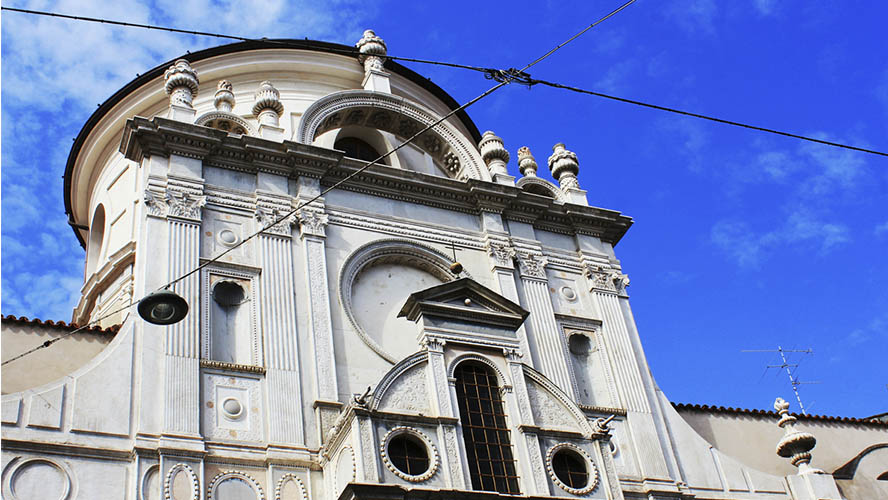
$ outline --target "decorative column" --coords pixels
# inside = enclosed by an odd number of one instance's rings
[[[798,468],[798,474],[786,477],[790,487],[792,498],[796,500],[838,500],[843,498],[839,493],[834,477],[810,465],[812,459],[811,450],[816,446],[816,437],[810,433],[797,430],[795,426],[797,418],[789,413],[789,403],[778,397],[774,403],[774,408],[781,418],[776,424],[784,430],[784,435],[777,444],[776,451],[779,456],[790,459],[791,464]]]
[[[513,434],[513,440],[519,460],[517,464],[521,472],[521,477],[527,479],[521,483],[524,494],[549,496],[548,484],[536,424],[534,420],[524,374],[523,354],[513,349],[504,349],[503,354],[507,363],[511,386],[504,387],[506,393],[511,393],[511,397],[505,398],[510,405],[507,413],[518,419],[520,432]]]
[[[553,153],[548,159],[548,165],[553,177],[557,179],[567,202],[582,205],[589,205],[586,196],[586,191],[580,189],[577,177],[579,169],[577,155],[573,152],[566,150],[564,143],[558,143],[553,148]]]
[[[492,269],[494,273],[502,295],[516,304],[520,303],[514,275],[514,260],[517,254],[515,249],[507,236],[493,233],[487,233],[486,238],[487,251],[491,261]],[[533,365],[530,348],[528,344],[526,328],[522,325],[517,331],[522,352],[525,356],[525,362],[531,366]]]
[[[188,315],[180,322],[166,327],[164,349],[163,439],[177,441],[179,447],[185,446],[188,439],[200,440],[199,402],[200,398],[199,368],[200,346],[200,274],[195,273],[175,284],[173,289],[186,300],[190,308]],[[206,203],[202,181],[169,178],[162,198],[151,190],[146,191],[144,201],[146,205],[148,216],[167,218],[169,234],[168,249],[169,263],[168,282],[199,267],[201,210]]]
[[[164,72],[165,89],[169,96],[169,109],[167,118],[192,124],[197,114],[192,105],[193,97],[198,93],[199,81],[196,71],[192,69],[188,61],[184,59],[179,59]]]
[[[540,250],[527,248],[516,249],[516,253],[522,285],[530,314],[525,325],[529,327],[535,345],[539,363],[538,369],[548,377],[567,394],[575,399],[575,393],[568,368],[569,362],[566,352],[566,343],[555,320],[554,311],[549,292],[545,267],[547,260]]]
[[[503,140],[491,131],[485,131],[479,143],[479,147],[481,154],[483,160],[486,164],[495,183],[513,186],[515,185],[515,178],[507,173],[507,166],[510,156],[504,145]]]
[[[315,377],[314,402],[320,439],[325,439],[327,431],[333,424],[338,415],[342,405],[338,400],[337,376],[335,363],[329,288],[327,274],[325,241],[326,235],[325,230],[328,220],[322,200],[318,200],[313,203],[300,209],[296,214],[299,224],[304,256],[306,282],[309,301],[309,312],[311,329],[312,351],[315,355]],[[319,180],[303,177],[298,178],[299,190],[298,203],[310,199],[321,191]]]
[[[369,29],[364,31],[363,36],[355,45],[358,49],[360,53],[359,60],[364,67],[365,76],[362,85],[365,90],[369,90],[387,93],[391,93],[391,89],[389,80],[390,74],[384,71],[384,63],[387,52],[387,48],[383,39],[376,35],[374,31]]]
[[[296,224],[296,218],[292,215],[268,228],[291,210],[289,198],[258,192],[255,215],[259,226],[266,229],[258,236],[262,273],[259,278],[260,294],[260,315],[265,349],[269,442],[275,444],[301,445],[305,443],[303,424],[301,386],[296,326],[295,285],[294,280],[295,272],[291,248],[292,242],[292,226]]]
[[[620,304],[621,297],[627,298],[625,291],[630,282],[628,276],[608,266],[586,263],[585,274],[590,283],[590,289],[602,315],[602,336],[606,345],[606,352],[613,370],[619,401],[622,407],[631,411],[650,413],[650,408],[645,392],[639,366],[635,356],[626,322],[623,316]]]
[[[445,453],[441,457],[443,466],[449,473],[449,486],[454,489],[465,489],[470,484],[463,469],[461,457],[459,452],[461,435],[458,431],[458,410],[454,408],[456,390],[455,385],[455,380],[448,379],[444,352],[446,341],[432,336],[427,336],[423,344],[428,356],[427,375],[428,392],[430,396],[431,410],[440,417],[439,436],[439,441],[444,444]]]
[[[280,100],[280,92],[268,81],[263,81],[260,85],[254,96],[253,114],[257,116],[259,123],[259,135],[263,138],[278,141],[284,140],[284,130],[279,126],[280,116],[282,115],[284,108]]]

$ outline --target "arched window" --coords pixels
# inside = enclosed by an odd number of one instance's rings
[[[105,208],[100,204],[96,209],[91,222],[89,236],[89,242],[87,248],[87,259],[86,276],[87,278],[95,272],[99,261],[104,239],[105,221]]]
[[[455,372],[457,397],[473,489],[510,494],[519,494],[518,479],[510,441],[510,433],[506,423],[506,417],[500,387],[494,372],[482,363],[467,361],[457,366]]]
[[[366,161],[372,161],[377,159],[381,154],[375,148],[365,141],[356,137],[346,137],[335,140],[334,149],[346,152],[345,156]],[[385,158],[378,163],[388,164]]]

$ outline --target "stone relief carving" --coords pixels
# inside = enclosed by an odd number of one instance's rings
[[[379,402],[378,408],[385,411],[404,411],[422,414],[431,414],[429,404],[429,397],[424,366],[419,364],[404,372],[392,382]]]
[[[407,481],[418,483],[426,481],[433,476],[437,472],[440,460],[438,452],[431,440],[426,434],[416,428],[405,426],[397,426],[388,431],[384,436],[380,448],[380,455],[386,467],[394,474],[398,477]],[[403,434],[408,434],[417,438],[425,445],[428,454],[429,462],[429,467],[423,474],[415,475],[410,475],[401,471],[391,463],[388,454],[388,446],[392,438],[396,437]]]
[[[183,192],[167,190],[165,197],[165,201],[168,207],[168,216],[178,217],[195,220],[200,220],[201,216],[201,208],[206,205],[206,196],[197,196],[188,192]]]
[[[498,242],[490,240],[487,245],[488,254],[493,258],[496,265],[500,267],[506,267],[511,268],[513,265],[513,261],[517,254],[516,249],[506,242]]]
[[[359,60],[363,65],[365,70],[365,74],[369,74],[372,71],[383,71],[383,66],[387,49],[386,45],[383,39],[377,35],[373,30],[368,29],[364,31],[363,36],[355,45],[359,50]]]
[[[546,484],[546,474],[545,465],[540,450],[540,445],[538,437],[536,434],[528,433],[525,436],[526,443],[531,463],[531,469],[533,473],[533,477],[537,485],[538,489],[542,489],[544,484]],[[540,494],[548,494],[548,491],[541,491]]]
[[[449,152],[443,156],[443,162],[448,171],[455,173],[459,172],[461,166],[459,158],[454,152]]]
[[[581,448],[571,443],[563,442],[550,447],[546,455],[546,468],[553,483],[562,489],[574,495],[584,495],[590,493],[597,487],[599,480],[598,470],[592,458]],[[588,477],[588,481],[586,486],[582,488],[574,488],[569,486],[562,482],[555,473],[552,464],[552,460],[557,452],[564,449],[568,449],[577,454],[586,462]]]
[[[176,495],[180,491],[187,489],[190,493],[190,500],[197,500],[200,495],[200,491],[199,480],[193,469],[189,465],[182,463],[178,463],[172,466],[165,477],[164,486],[164,496],[165,500],[189,500]],[[182,481],[178,480],[180,475],[187,476]]]
[[[162,194],[155,193],[150,190],[146,189],[144,193],[143,200],[147,209],[148,216],[161,217],[166,217],[168,208],[167,204]]]
[[[461,473],[461,462],[458,450],[458,446],[455,426],[445,424],[442,426],[444,435],[444,444],[447,455],[448,465],[450,472],[451,486],[458,489],[464,486],[464,479]]]
[[[313,241],[305,240],[308,264],[310,295],[312,310],[312,329],[314,333],[318,375],[318,384],[321,391],[321,396],[333,400],[335,399],[335,375],[332,364],[333,356],[333,349],[329,321],[329,300],[327,296],[327,285],[324,246],[323,241]]]
[[[546,257],[530,253],[518,252],[516,257],[519,264],[520,275],[524,277],[542,279],[546,279],[545,267],[547,263]]]
[[[321,237],[325,237],[325,228],[328,223],[328,217],[323,211],[318,209],[305,207],[296,212],[296,216],[300,224],[300,229],[303,236],[307,234]]]
[[[291,473],[286,473],[277,482],[274,493],[274,500],[309,500],[306,488],[302,480]],[[285,495],[288,484],[294,484],[296,489],[299,490],[293,495]]]
[[[613,292],[620,294],[624,294],[630,283],[629,277],[627,275],[608,267],[591,264],[585,265],[585,273],[587,277],[592,283],[592,288],[595,289]]]
[[[230,470],[231,471],[224,471],[218,474],[213,478],[207,491],[207,500],[226,500],[218,495],[217,491],[220,485],[229,481],[239,481],[248,485],[256,494],[256,500],[264,500],[264,493],[260,484],[253,478],[249,475],[243,472]]]
[[[210,439],[261,441],[263,435],[259,380],[251,377],[204,373],[203,378],[203,396],[202,421],[205,436]]]
[[[554,397],[552,396],[550,392],[534,382],[528,381],[527,386],[528,396],[535,424],[543,427],[560,429],[581,430],[576,421],[565,406]]]
[[[291,226],[295,225],[297,221],[296,217],[293,215],[284,216],[289,213],[276,208],[266,208],[257,206],[255,210],[255,217],[263,229],[263,233],[287,236],[291,236]],[[273,226],[269,227],[272,223]]]

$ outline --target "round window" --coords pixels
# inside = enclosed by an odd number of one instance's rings
[[[554,473],[561,482],[569,488],[579,490],[585,488],[588,483],[589,476],[584,458],[574,451],[569,449],[561,449],[556,452],[552,458],[552,469]]]
[[[392,465],[405,475],[412,476],[421,476],[429,470],[430,460],[426,446],[418,439],[408,434],[404,433],[391,438],[388,444],[387,454]]]

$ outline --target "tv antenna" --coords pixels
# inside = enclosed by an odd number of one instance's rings
[[[781,364],[766,366],[766,371],[771,368],[781,369],[785,370],[790,381],[791,386],[800,408],[802,414],[807,415],[807,413],[800,397],[798,386],[806,384],[817,384],[821,382],[817,381],[800,381],[798,377],[794,376],[795,371],[799,367],[799,363],[789,363],[786,353],[814,354],[811,348],[805,349],[785,349],[778,345],[776,349],[742,350],[741,352],[753,353],[756,352],[776,352],[780,354]]]

